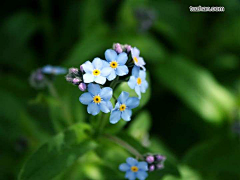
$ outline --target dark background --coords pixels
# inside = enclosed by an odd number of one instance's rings
[[[158,142],[159,146],[164,145],[169,152],[174,157],[182,175],[181,179],[209,179],[218,180],[225,179],[229,180],[239,179],[240,157],[239,136],[240,132],[239,117],[240,63],[240,1],[235,0],[177,1],[161,0],[157,1],[151,0],[115,0],[97,1],[93,0],[83,1],[72,0],[68,1],[49,1],[45,0],[35,1],[6,1],[1,5],[0,52],[1,67],[0,72],[1,85],[0,92],[1,105],[0,138],[0,179],[15,179],[23,163],[30,154],[53,135],[67,127],[64,123],[56,131],[50,119],[57,119],[59,115],[57,110],[52,106],[47,89],[36,90],[29,85],[29,77],[32,71],[47,64],[60,65],[67,68],[72,67],[78,67],[87,60],[91,60],[95,57],[104,58],[104,51],[117,42],[138,47],[147,64],[146,66],[151,83],[150,98],[143,108],[150,123],[144,127],[140,128],[140,132],[128,131],[143,143],[150,134],[151,146]],[[73,123],[81,121],[86,117],[85,107],[80,105],[78,98],[81,92],[66,82],[63,75],[56,78],[55,86],[69,110]],[[219,13],[189,12],[189,6],[225,6],[225,12]],[[132,129],[129,123],[124,129]]]

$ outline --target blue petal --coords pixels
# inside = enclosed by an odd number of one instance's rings
[[[42,68],[42,72],[46,74],[50,74],[52,72],[52,68],[54,68],[50,65],[47,65]]]
[[[100,76],[101,75],[97,76],[94,78],[94,80],[95,82],[102,85],[105,84],[106,80],[106,77]]]
[[[88,90],[93,96],[98,95],[99,95],[100,91],[101,90],[99,85],[91,83],[91,84],[88,85]]]
[[[146,76],[146,72],[141,70],[140,69],[139,76],[142,80],[145,80]]]
[[[101,71],[101,76],[107,77],[108,76],[109,76],[113,69],[110,67],[104,67]]]
[[[130,121],[131,120],[132,112],[130,109],[125,109],[122,113],[121,115],[122,119],[126,121]]]
[[[94,116],[98,114],[100,111],[100,109],[99,105],[93,102],[92,102],[88,105],[87,110],[87,112],[90,114],[94,115]]]
[[[148,171],[148,164],[145,162],[139,162],[137,166],[140,170],[144,171]]]
[[[88,92],[87,93],[83,93],[79,98],[79,100],[82,104],[87,105],[93,101],[93,99],[92,95]]]
[[[95,77],[91,74],[86,73],[86,74],[83,75],[83,79],[85,83],[89,83],[93,82],[94,78]]]
[[[113,108],[111,101],[107,101],[107,105],[110,110],[114,109]]]
[[[135,180],[136,178],[136,173],[129,170],[129,171],[126,172],[125,177],[126,178],[128,178],[130,180]]]
[[[124,65],[125,65],[126,61],[127,63],[128,58],[127,54],[124,52],[122,53],[120,53],[117,58],[116,61],[119,63],[117,64]]]
[[[127,66],[125,65],[121,66],[118,66],[116,69],[116,74],[119,76],[123,76],[127,74],[128,74],[129,71]]]
[[[148,177],[148,173],[145,171],[138,171],[136,174],[137,178],[140,180],[144,180]]]
[[[126,162],[131,166],[136,166],[138,163],[139,162],[135,159],[131,157],[130,157],[128,158],[127,158]]]
[[[82,65],[83,69],[86,73],[92,73],[93,69],[93,66],[91,62],[89,61],[86,62]]]
[[[104,67],[110,67],[110,65],[108,61],[104,60],[102,60],[103,66]]]
[[[135,91],[139,97],[140,100],[141,98],[140,86],[136,85],[138,86],[135,86]]]
[[[125,171],[123,172],[130,170],[130,166],[126,163],[124,163],[120,165],[119,168],[120,171]]]
[[[114,109],[119,109],[120,105],[120,104],[121,103],[117,102]]]
[[[113,68],[109,76],[107,77],[109,81],[111,81],[115,79],[116,77],[116,72]]]
[[[125,104],[127,99],[128,99],[129,95],[129,93],[124,91],[119,95],[118,100],[121,104]]]
[[[137,57],[138,58],[140,54],[140,50],[137,48],[135,47],[131,49],[131,53],[132,57]]]
[[[139,76],[139,74],[140,68],[136,66],[134,66],[132,70],[132,76],[136,77],[137,79]]]
[[[68,71],[64,68],[60,67],[56,67],[55,72],[55,74],[59,75],[62,74],[66,74],[67,72]]]
[[[111,62],[112,60],[116,60],[117,56],[117,53],[113,50],[109,49],[105,51],[105,57],[107,61]]]
[[[135,108],[139,105],[140,101],[137,97],[132,97],[128,98],[126,102],[126,106],[130,109],[131,109]]]
[[[133,76],[131,76],[128,82],[129,87],[132,89],[134,89],[137,83],[136,80],[137,79]]]
[[[144,93],[145,93],[147,88],[148,88],[148,82],[147,81],[143,81],[141,87],[141,92]]]
[[[112,97],[113,92],[112,88],[108,87],[104,87],[106,88],[102,88],[102,89],[99,95],[100,95],[101,98],[105,101],[109,101]]]
[[[103,100],[100,104],[100,110],[105,113],[109,113],[111,109],[110,110],[106,102],[104,101]]]
[[[99,58],[94,58],[93,62],[92,62],[94,69],[100,69],[98,70],[102,69],[103,63],[101,59]]]
[[[110,116],[110,123],[115,124],[121,119],[121,112],[117,110],[116,110],[112,111],[112,112]]]

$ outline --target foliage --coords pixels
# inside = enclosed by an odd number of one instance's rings
[[[91,60],[95,57],[104,58],[103,52],[117,42],[138,47],[141,51],[141,55],[147,63],[149,88],[143,96],[139,107],[133,111],[133,117],[130,123],[121,120],[117,125],[107,124],[104,133],[121,137],[141,153],[157,152],[167,157],[164,171],[151,172],[148,179],[179,180],[187,179],[202,180],[222,180],[231,179],[236,180],[240,178],[239,166],[240,158],[239,135],[240,131],[233,133],[232,127],[235,122],[239,122],[240,88],[240,50],[239,28],[240,24],[240,1],[236,0],[185,1],[183,2],[163,0],[99,1],[90,0],[80,1],[53,1],[43,0],[35,2],[23,0],[24,1],[5,2],[1,7],[1,21],[0,62],[1,66],[0,77],[1,81],[0,94],[1,105],[0,122],[0,179],[17,179],[21,180],[48,179],[60,180],[64,179],[79,180],[123,179],[124,174],[117,170],[119,165],[128,157],[133,155],[126,150],[104,136],[93,137],[94,130],[98,127],[101,114],[95,117],[89,117],[86,113],[85,107],[79,102],[80,91],[66,82],[63,76],[58,76],[54,84],[58,96],[52,96],[47,89],[35,90],[29,85],[29,76],[33,70],[48,64],[66,67],[79,66],[87,60]],[[189,13],[189,6],[199,6],[205,6],[224,6],[226,11],[222,13]],[[149,28],[141,29],[144,22],[138,15],[140,11],[147,12],[151,11],[154,15]],[[127,83],[122,83],[115,92],[128,91],[131,95],[135,95],[134,91],[128,88]]]

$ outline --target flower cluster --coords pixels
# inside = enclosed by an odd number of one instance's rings
[[[132,113],[132,109],[137,107],[139,105],[141,97],[141,93],[145,93],[148,86],[146,79],[146,75],[145,62],[141,56],[140,58],[140,51],[135,47],[133,48],[129,45],[122,45],[118,43],[113,45],[113,49],[107,49],[104,54],[105,58],[103,59],[98,57],[94,58],[92,62],[87,61],[80,66],[80,69],[76,68],[70,68],[68,73],[66,76],[66,80],[71,83],[78,86],[81,91],[89,91],[84,93],[80,96],[79,100],[82,104],[87,105],[87,112],[92,115],[97,115],[100,111],[104,113],[111,113],[110,118],[110,123],[115,124],[121,119],[127,121],[131,120]],[[114,95],[114,91],[117,86],[121,81],[128,81],[129,87],[135,91],[138,97],[129,97],[129,92],[122,91],[117,100]],[[111,101],[112,97],[116,100],[114,108]]]
[[[46,65],[45,67],[39,68],[32,73],[29,80],[31,86],[38,89],[43,88],[48,84],[46,83],[50,80],[53,80],[55,76],[59,75],[66,74],[67,70],[65,68],[57,66]]]
[[[105,113],[110,113],[110,117],[109,120],[111,124],[116,124],[119,120],[130,121],[131,119],[133,109],[139,106],[142,94],[145,93],[148,87],[148,83],[146,80],[146,70],[145,66],[146,64],[144,60],[140,55],[140,51],[135,47],[132,48],[130,45],[122,45],[118,43],[114,44],[112,49],[107,49],[104,54],[104,60],[98,57],[94,58],[92,62],[87,61],[80,66],[80,69],[76,68],[70,68],[68,73],[66,76],[66,80],[74,85],[78,86],[81,91],[86,91],[79,98],[79,100],[82,104],[87,105],[87,112],[94,116],[98,115],[100,112]],[[145,180],[148,176],[148,172],[163,168],[164,156],[156,155],[148,155],[146,156],[142,155],[142,160],[144,161],[139,162],[135,159],[131,157],[127,158],[126,163],[121,164],[119,167],[120,171],[126,172],[125,178],[132,180],[138,179]],[[130,97],[129,92],[123,91],[118,94],[114,91],[121,82],[127,82],[128,86],[136,92],[137,97]],[[113,102],[116,104],[113,106]]]
[[[148,164],[148,168],[149,172],[156,171],[154,170],[159,170],[164,168],[164,162],[166,159],[166,157],[158,154],[153,155],[149,154],[145,156],[144,157],[145,160]]]

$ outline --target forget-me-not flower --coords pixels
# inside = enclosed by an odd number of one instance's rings
[[[95,82],[103,85],[106,81],[106,77],[111,73],[111,68],[104,63],[104,61],[99,58],[94,58],[93,62],[88,61],[83,64],[82,67],[85,72],[84,76],[83,74],[83,79],[85,83],[88,83]]]
[[[117,54],[116,51],[112,50],[113,49],[109,49],[105,51],[105,57],[108,63],[107,63],[110,68],[111,68],[111,72],[107,78],[110,82],[111,81],[116,78],[117,74],[119,76],[123,76],[128,74],[129,71],[127,66],[124,64],[127,62],[128,58],[127,54],[124,52]]]
[[[111,111],[112,109],[112,104],[110,101],[110,100],[112,97],[113,92],[111,88],[109,87],[105,87],[101,89],[99,85],[97,84],[90,83],[88,86],[88,92],[82,94],[79,98],[80,102],[85,105],[88,105],[87,110],[88,113],[94,115],[94,116],[98,114],[100,111],[100,110],[105,113],[107,113]]]
[[[129,93],[123,91],[118,98],[118,102],[116,103],[115,107],[112,111],[110,117],[110,123],[115,124],[122,118],[122,119],[126,121],[131,121],[132,109],[137,107],[139,104],[140,100],[136,97],[129,97]]]
[[[129,86],[132,90],[133,88],[138,95],[139,97],[140,100],[141,98],[141,93],[145,93],[147,88],[148,88],[148,82],[146,80],[146,72],[142,70],[140,70],[140,68],[136,66],[134,66],[134,68],[132,70],[132,75],[129,80],[128,83]]]
[[[130,157],[125,161],[128,163],[124,163],[119,166],[119,170],[125,172],[126,172],[125,177],[126,178],[130,180],[135,180],[137,177],[140,180],[145,180],[147,178],[148,174],[146,171],[148,171],[148,164],[145,162],[139,162],[135,159],[131,157]]]
[[[47,65],[43,67],[42,70],[43,73],[46,74],[58,75],[65,74],[67,73],[67,69],[62,67],[56,66]]]
[[[144,71],[146,70],[144,66],[146,64],[143,58],[141,56],[140,58],[140,53],[139,49],[138,49],[135,47],[131,49],[131,54],[135,65],[142,68]]]

